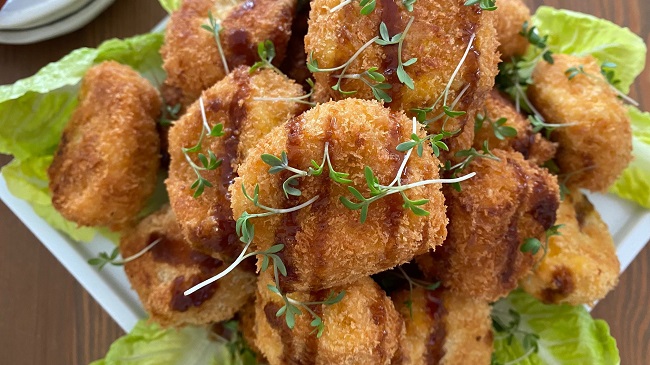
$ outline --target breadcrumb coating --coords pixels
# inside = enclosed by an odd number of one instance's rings
[[[605,192],[609,188],[632,159],[632,141],[630,121],[625,107],[613,89],[603,77],[597,61],[593,56],[577,57],[569,55],[554,54],[554,65],[541,61],[532,73],[533,83],[529,88],[528,93],[532,102],[549,123],[565,125],[553,131],[551,138],[559,144],[556,160],[568,188],[584,188],[592,191]],[[584,74],[580,73],[570,80],[565,71],[574,67],[583,67]]]
[[[443,285],[458,294],[487,301],[495,301],[517,287],[518,281],[527,274],[535,259],[531,254],[521,252],[520,247],[526,238],[542,238],[546,230],[554,224],[560,199],[557,178],[544,169],[524,160],[520,153],[498,150],[492,150],[500,161],[484,158],[476,158],[466,170],[478,174],[473,178],[461,183],[461,193],[446,185],[443,189],[449,207],[447,213],[449,218],[448,235],[443,245],[430,254],[420,256],[416,259],[423,273],[431,280],[441,280]]]
[[[501,118],[506,118],[507,120],[504,126],[511,127],[515,129],[518,134],[514,137],[502,139],[497,138],[493,130],[493,125],[486,120],[483,124],[481,128],[475,128],[476,132],[473,147],[480,151],[484,141],[487,141],[490,148],[519,152],[528,160],[540,166],[554,157],[557,149],[557,143],[550,142],[539,133],[533,133],[532,127],[529,121],[520,113],[516,109],[512,102],[496,90],[492,90],[485,100],[484,110],[479,113],[493,122],[497,121]]]
[[[426,365],[430,364],[449,365],[473,365],[490,364],[493,341],[492,323],[490,315],[491,309],[489,303],[483,300],[462,296],[441,288],[433,291],[419,287],[415,287],[412,292],[405,290],[391,295],[394,303],[405,323],[406,333],[400,343],[400,347],[390,365]]]
[[[494,12],[496,16],[495,24],[497,36],[499,44],[498,50],[501,54],[501,60],[505,61],[509,61],[516,56],[520,56],[525,54],[529,45],[528,41],[524,36],[520,35],[525,21],[530,24],[531,16],[530,10],[522,0],[498,0],[497,8]]]
[[[259,60],[257,52],[258,43],[267,40],[273,41],[276,53],[273,63],[279,66],[284,58],[291,33],[291,27],[296,5],[296,0],[183,0],[179,9],[172,14],[166,28],[165,43],[161,49],[163,67],[167,73],[164,91],[165,100],[170,106],[179,103],[187,107],[198,98],[203,90],[207,89],[227,75],[213,34],[200,26],[208,24],[208,12],[222,25],[219,37],[228,67],[232,70],[242,65],[251,65]]]
[[[377,102],[352,99],[319,105],[273,130],[253,147],[239,169],[239,176],[231,187],[233,213],[238,217],[245,211],[251,214],[261,212],[242,192],[242,184],[250,195],[259,184],[259,203],[275,208],[288,208],[296,206],[318,196],[318,200],[311,205],[293,213],[250,219],[255,228],[254,250],[265,250],[276,244],[285,244],[281,254],[289,276],[282,277],[281,284],[287,291],[310,291],[351,283],[362,277],[377,273],[409,261],[417,254],[421,254],[441,243],[446,235],[446,219],[444,200],[439,183],[416,187],[405,192],[411,200],[427,198],[429,202],[419,207],[430,212],[428,216],[418,216],[403,207],[403,198],[397,193],[377,200],[370,205],[365,223],[360,223],[360,210],[348,210],[340,201],[340,196],[355,199],[346,187],[353,186],[367,197],[371,197],[364,175],[364,168],[369,165],[381,184],[388,185],[396,176],[405,154],[396,150],[397,145],[411,139],[413,122],[402,114],[383,107]],[[334,171],[348,173],[352,183],[347,185],[334,182],[328,175],[327,164],[322,175],[300,178],[298,187],[302,192],[302,196],[286,198],[282,188],[283,181],[291,175],[287,173],[269,174],[269,167],[259,158],[263,154],[279,155],[286,150],[289,166],[306,171],[311,165],[311,159],[321,163],[326,142]],[[439,163],[428,145],[421,158],[414,153],[406,165],[401,181],[403,185],[425,180],[438,179]],[[424,138],[424,131],[420,129],[417,134]]]
[[[230,260],[240,253],[241,243],[235,232],[235,223],[230,206],[228,188],[237,175],[237,167],[246,157],[249,151],[271,130],[304,110],[305,105],[285,100],[275,101],[255,100],[260,97],[292,98],[304,95],[302,87],[286,77],[271,70],[263,70],[250,74],[247,67],[241,66],[202,94],[206,116],[210,128],[221,122],[225,134],[220,137],[204,137],[201,153],[207,156],[209,150],[223,160],[221,166],[211,171],[201,171],[202,176],[215,187],[207,187],[201,196],[194,198],[191,186],[197,177],[182,150],[191,147],[198,142],[203,125],[200,105],[198,101],[188,108],[187,112],[172,127],[169,134],[169,151],[171,159],[168,178],[166,182],[171,203],[185,236],[196,249],[224,260]],[[189,153],[190,157],[198,164],[198,153]]]
[[[50,189],[52,193],[52,204],[65,218],[82,226],[107,226],[114,230],[120,230],[135,222],[137,215],[153,192],[156,184],[160,158],[159,147],[160,141],[156,128],[156,120],[160,112],[161,102],[158,92],[149,82],[129,67],[112,61],[106,61],[89,69],[83,79],[79,95],[79,104],[65,128],[61,140],[48,171]]]
[[[360,16],[360,3],[356,0],[334,12],[329,11],[340,4],[340,0],[313,0],[308,33],[305,39],[306,53],[311,53],[321,69],[338,67],[348,61],[366,42],[379,35],[380,23],[385,23],[390,38],[404,31],[411,18],[414,19],[403,42],[400,56],[397,44],[384,46],[374,44],[365,49],[346,71],[347,76],[362,73],[374,66],[387,78],[384,82],[391,85],[391,89],[384,91],[393,99],[388,105],[395,110],[403,110],[410,114],[410,109],[431,107],[443,93],[469,45],[472,36],[476,37],[449,89],[446,105],[450,107],[462,90],[467,89],[453,109],[468,112],[463,116],[449,120],[444,127],[447,131],[463,130],[462,138],[452,137],[448,139],[451,152],[443,156],[453,156],[456,151],[469,148],[472,144],[474,115],[488,91],[493,87],[499,59],[496,49],[498,45],[494,25],[494,13],[482,11],[479,6],[465,6],[463,0],[421,1],[409,13],[400,0],[377,1],[375,10],[369,15]],[[330,72],[320,72],[313,74],[318,86],[317,101],[338,100],[347,96],[331,88],[339,81],[335,76],[340,74],[341,70]],[[365,99],[375,99],[370,87],[358,79],[343,79],[341,90],[348,91],[357,90],[351,97]],[[397,71],[400,59],[404,62],[417,57],[416,63],[403,67],[413,80],[414,90],[399,82]],[[429,125],[430,132],[438,133],[443,129],[442,119]],[[443,112],[443,100],[427,117],[432,118]]]
[[[251,300],[255,289],[256,275],[252,272],[237,268],[224,278],[186,297],[183,292],[192,286],[221,272],[226,266],[221,261],[193,250],[182,234],[173,212],[168,205],[141,221],[138,226],[123,235],[120,245],[120,250],[123,257],[127,258],[138,253],[152,242],[160,240],[155,246],[138,258],[125,264],[125,271],[130,282],[150,316],[151,320],[165,327],[177,327],[185,325],[201,325],[231,319],[234,315],[247,301]]]
[[[344,290],[346,294],[341,301],[332,305],[311,305],[311,309],[322,318],[325,328],[322,335],[319,339],[310,323],[313,319],[304,308],[300,308],[303,314],[295,317],[295,326],[292,330],[287,327],[284,316],[277,317],[276,312],[285,304],[281,298],[266,287],[273,281],[260,279],[257,292],[256,312],[257,344],[271,365],[300,364],[307,363],[317,365],[339,364],[343,365],[390,364],[393,356],[404,333],[404,322],[391,301],[372,279],[366,277],[346,285],[331,289],[337,293]],[[289,294],[290,298],[304,302],[322,301],[330,294],[329,289],[315,292]],[[263,275],[262,278],[270,279],[270,275]]]
[[[558,230],[561,235],[550,237],[548,244],[548,253],[531,275],[520,282],[523,289],[543,302],[555,304],[566,303],[573,305],[585,304],[590,305],[601,299],[617,285],[620,267],[613,240],[606,225],[587,198],[578,190],[574,190],[565,197],[558,210],[556,224],[564,225]]]

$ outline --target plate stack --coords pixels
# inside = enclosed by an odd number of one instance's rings
[[[84,26],[109,6],[115,0],[0,0],[0,43],[11,44],[28,44],[56,37],[76,30]]]

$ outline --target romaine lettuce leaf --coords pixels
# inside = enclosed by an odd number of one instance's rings
[[[621,363],[615,339],[610,335],[607,323],[601,320],[594,320],[583,306],[555,305],[546,305],[521,290],[513,291],[508,297],[494,304],[492,315],[495,329],[493,364],[546,365],[552,364],[583,365],[615,365]]]
[[[623,93],[627,94],[636,77],[642,72],[645,66],[647,49],[643,39],[628,29],[619,26],[607,20],[581,13],[567,10],[560,10],[545,6],[540,6],[534,16],[532,21],[542,35],[550,35],[547,44],[552,52],[583,56],[591,54],[601,62],[612,62],[618,65],[615,69],[615,74],[620,83],[616,85]]]
[[[181,3],[182,0],[159,0],[160,3],[163,8],[169,13],[170,13],[176,10],[180,7]]]
[[[0,86],[0,153],[10,154],[14,156],[14,161],[1,170],[12,193],[30,203],[37,214],[55,228],[66,233],[75,240],[89,241],[97,230],[88,228],[77,228],[77,225],[66,220],[52,208],[48,187],[47,168],[59,142],[61,134],[77,103],[78,84],[87,70],[94,64],[107,60],[113,60],[131,66],[154,84],[159,85],[165,77],[159,52],[163,39],[162,34],[152,33],[121,40],[114,39],[104,42],[97,49],[85,48],[76,50],[58,61],[46,66],[33,76],[19,81],[11,85]]]
[[[207,327],[199,327],[189,326],[178,329],[169,329],[165,330],[154,324],[149,324],[145,321],[140,321],[129,334],[115,341],[111,346],[105,358],[94,362],[89,365],[229,365],[247,365],[256,364],[254,355],[248,349],[240,352],[242,343],[240,337],[233,340],[227,340],[218,336]]]
[[[618,195],[623,198],[634,201],[646,208],[650,208],[650,113],[642,112],[634,107],[629,107],[629,115],[631,120],[633,136],[633,155],[634,159],[611,188],[610,191]]]

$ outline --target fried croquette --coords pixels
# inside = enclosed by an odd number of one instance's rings
[[[237,166],[268,132],[304,110],[306,106],[287,99],[273,101],[256,99],[261,97],[272,98],[293,98],[303,95],[302,86],[271,70],[263,70],[250,74],[248,67],[240,66],[225,78],[203,93],[202,98],[208,125],[211,129],[220,122],[223,126],[223,137],[204,137],[201,152],[207,156],[209,150],[222,160],[220,167],[200,172],[203,178],[209,181],[214,187],[207,187],[199,197],[195,198],[191,186],[198,177],[186,158],[190,158],[199,165],[198,153],[184,153],[182,148],[189,148],[197,144],[204,127],[199,101],[190,106],[186,114],[174,124],[169,133],[169,151],[171,159],[168,178],[166,182],[171,204],[186,237],[197,250],[224,260],[230,260],[238,254],[241,247],[230,207],[228,188],[237,174]]]
[[[160,160],[159,145],[160,141],[156,128],[156,120],[160,112],[161,102],[158,92],[149,82],[129,67],[109,60],[89,69],[83,79],[79,96],[79,104],[65,128],[60,143],[48,171],[52,196],[52,204],[65,218],[82,226],[107,226],[114,230],[120,230],[133,223],[155,188]]]
[[[400,342],[400,347],[390,365],[463,365],[470,364],[475,365],[490,364],[493,341],[492,324],[490,316],[491,308],[487,301],[462,296],[440,288],[434,291],[429,290],[419,287],[415,287],[412,292],[405,290],[391,295],[395,306],[402,316],[406,329],[405,335]]]
[[[479,121],[475,127],[474,147],[478,150],[481,149],[484,141],[488,141],[489,148],[520,152],[525,158],[538,165],[540,165],[552,159],[555,155],[557,148],[557,144],[549,141],[543,137],[540,133],[533,133],[532,127],[529,121],[520,113],[516,109],[514,105],[499,92],[496,89],[490,92],[485,100],[484,110],[479,112],[481,116],[477,119],[484,119],[481,125]],[[506,122],[500,127],[510,127],[516,129],[516,136],[501,139],[497,137],[496,129],[500,128],[497,123],[501,118],[505,118]]]
[[[520,56],[525,54],[529,45],[528,40],[520,34],[523,28],[523,24],[526,22],[530,23],[531,15],[530,10],[522,0],[499,0],[495,11],[496,17],[495,24],[497,36],[499,43],[498,51],[501,53],[501,59],[505,61],[509,61],[516,56]]]
[[[120,244],[120,250],[123,257],[127,258],[136,254],[153,242],[158,241],[151,249],[138,258],[125,264],[125,271],[130,282],[150,316],[151,320],[163,326],[201,325],[230,319],[252,296],[255,290],[256,277],[254,273],[237,268],[224,278],[188,296],[183,295],[185,290],[217,274],[227,267],[221,261],[193,250],[182,234],[173,212],[168,205],[141,221],[137,227],[125,233]]]
[[[270,40],[275,46],[274,64],[280,65],[284,58],[291,33],[291,27],[296,5],[296,0],[183,0],[179,10],[173,12],[166,28],[165,43],[161,49],[163,60],[163,67],[167,73],[164,96],[168,104],[173,105],[177,103],[187,106],[196,100],[203,90],[207,89],[227,75],[213,32],[202,29],[202,25],[209,25],[208,16],[210,11],[220,25],[219,37],[228,68],[232,70],[241,65],[251,65],[259,60],[257,51],[259,42]]]
[[[373,67],[386,78],[382,83],[390,85],[391,89],[383,90],[393,100],[387,104],[395,110],[403,110],[410,113],[412,108],[426,108],[436,105],[427,115],[431,119],[443,112],[443,105],[453,109],[465,111],[465,115],[447,121],[444,130],[449,131],[466,130],[461,134],[447,139],[452,157],[456,151],[470,148],[473,138],[473,123],[475,113],[487,93],[493,87],[499,59],[496,49],[498,45],[494,25],[494,13],[482,11],[479,6],[465,6],[462,0],[452,0],[419,2],[410,13],[400,0],[377,1],[376,9],[368,16],[360,16],[361,3],[354,1],[334,12],[330,10],[340,4],[340,0],[313,0],[311,8],[309,30],[305,40],[305,48],[321,69],[337,68],[345,64],[368,42],[380,34],[380,24],[384,22],[390,38],[402,32],[410,25],[401,46],[394,44],[384,46],[373,43],[351,62],[344,73],[350,76],[361,74]],[[338,69],[333,72],[314,72],[318,93],[317,101],[338,100],[347,96],[331,87],[336,85],[343,70]],[[372,89],[360,78],[345,78],[340,84],[340,91],[357,91],[351,96],[363,99],[375,99]],[[402,67],[413,81],[413,90],[399,81],[398,72],[400,63],[417,57],[415,63]],[[429,124],[429,131],[437,133],[442,130],[444,117]],[[379,82],[367,79],[373,85]]]
[[[444,286],[458,294],[487,301],[494,301],[515,289],[519,280],[527,274],[535,259],[531,254],[521,252],[520,247],[526,238],[542,238],[546,230],[554,224],[560,199],[557,178],[545,170],[524,159],[522,155],[516,152],[492,150],[498,161],[486,158],[476,158],[463,173],[476,172],[476,176],[461,183],[462,190],[458,192],[447,185],[443,188],[448,206],[447,214],[449,218],[448,235],[443,245],[430,254],[421,256],[416,259],[422,271],[428,279],[441,280]]]
[[[313,319],[305,309],[300,307],[302,314],[295,317],[295,325],[292,330],[288,327],[284,316],[277,316],[277,312],[284,304],[283,299],[266,287],[273,281],[260,279],[258,286],[256,308],[256,343],[268,361],[270,365],[301,364],[327,365],[332,364],[389,364],[404,333],[404,323],[391,301],[373,280],[366,277],[344,286],[332,288],[335,293],[345,290],[345,295],[340,302],[330,305],[313,305],[309,308],[320,316],[326,328],[319,339],[310,323]],[[324,290],[308,293],[298,293],[288,294],[291,299],[303,302],[316,302],[325,300],[331,291]],[[260,277],[271,278],[269,274]]]
[[[617,284],[620,267],[613,240],[606,225],[587,198],[578,190],[574,190],[565,197],[558,210],[556,225],[563,225],[559,230],[560,235],[550,237],[548,243],[548,253],[531,275],[521,281],[522,288],[545,303],[578,305],[583,304],[592,305],[596,301],[601,299]]]
[[[563,125],[552,132],[551,139],[559,143],[556,160],[569,188],[583,188],[593,191],[607,191],[631,160],[632,142],[630,121],[626,109],[614,90],[603,77],[596,59],[591,56],[581,57],[559,54],[554,54],[554,65],[541,61],[532,73],[533,83],[529,88],[528,94],[532,102],[545,118],[547,123]],[[570,79],[567,71],[572,68],[583,69]]]
[[[364,276],[380,272],[406,262],[441,243],[446,235],[446,222],[444,199],[439,183],[416,187],[404,192],[411,199],[430,199],[421,208],[430,212],[429,216],[418,216],[403,207],[403,198],[398,194],[388,195],[369,204],[366,223],[360,223],[360,211],[347,209],[340,201],[341,195],[352,200],[357,199],[348,191],[348,186],[354,187],[367,198],[371,196],[364,173],[364,167],[370,167],[381,184],[389,185],[396,178],[405,154],[396,150],[397,144],[410,140],[414,124],[403,113],[392,111],[375,101],[348,99],[341,101],[321,104],[280,126],[259,141],[239,168],[239,176],[231,187],[233,213],[238,217],[245,212],[254,214],[262,211],[243,194],[242,185],[250,195],[257,187],[259,191],[259,203],[272,208],[290,208],[318,197],[313,204],[291,213],[250,219],[255,228],[255,250],[265,250],[276,244],[284,244],[281,255],[289,273],[281,278],[281,285],[285,291],[312,291],[353,282]],[[329,177],[327,163],[323,175],[300,178],[297,187],[302,195],[285,197],[282,186],[290,173],[269,174],[269,167],[259,158],[263,154],[280,155],[285,151],[290,167],[306,171],[311,165],[311,160],[322,161],[326,143],[332,167],[335,171],[349,174],[350,184],[337,183]],[[401,178],[402,185],[438,178],[439,162],[433,155],[430,147],[426,147],[422,157],[414,153],[407,163]],[[422,139],[425,132],[421,129],[416,132]]]

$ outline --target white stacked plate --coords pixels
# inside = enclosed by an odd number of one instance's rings
[[[7,0],[0,10],[0,43],[11,44],[28,44],[52,38],[77,30],[88,23],[108,7],[115,0]],[[0,0],[0,4],[4,1]]]

